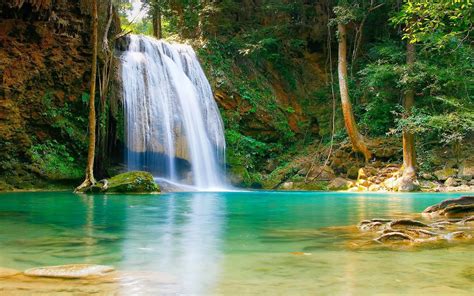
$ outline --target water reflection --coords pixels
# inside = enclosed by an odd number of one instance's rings
[[[225,207],[223,199],[214,193],[181,195],[177,194],[165,196],[157,208],[151,207],[131,208],[128,213],[127,223],[128,227],[123,244],[123,250],[124,258],[120,264],[126,268],[134,267],[141,271],[150,271],[158,277],[163,277],[171,280],[173,287],[163,287],[175,293],[194,294],[201,295],[209,293],[219,280],[220,263],[223,256],[222,252],[223,236],[225,220]]]
[[[461,245],[447,249],[429,249],[410,252],[382,251],[355,251],[347,246],[347,236],[339,236],[327,228],[357,224],[360,220],[375,217],[388,217],[422,211],[427,206],[456,195],[409,194],[375,194],[248,192],[205,193],[199,192],[156,195],[135,195],[79,196],[68,193],[15,193],[0,195],[0,266],[23,270],[34,266],[79,263],[89,263],[113,265],[117,268],[119,277],[104,281],[119,295],[272,295],[306,295],[310,291],[326,294],[360,295],[402,292],[408,293],[431,286],[433,282],[442,283],[443,292],[452,292],[451,283],[457,282],[456,292],[468,290],[473,281],[459,274],[472,274],[472,245]],[[51,287],[58,291],[71,288],[63,286]],[[95,284],[76,288],[83,292]],[[18,282],[19,290],[25,287],[25,282]],[[448,272],[439,273],[439,265]]]

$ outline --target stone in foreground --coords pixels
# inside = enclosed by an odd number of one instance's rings
[[[398,232],[394,231],[392,232],[386,233],[375,239],[375,241],[382,243],[389,242],[396,242],[405,241],[410,242],[415,240],[410,236],[401,232]]]
[[[155,182],[152,174],[144,171],[132,171],[117,175],[109,179],[105,179],[98,182],[87,191],[93,192],[114,193],[145,193],[156,192],[161,191],[159,187]]]
[[[464,196],[454,199],[448,199],[441,202],[435,205],[429,207],[424,210],[422,214],[430,216],[441,216],[452,217],[456,216],[460,217],[467,216],[470,214],[474,213],[474,196]]]
[[[82,278],[102,276],[110,272],[114,271],[114,268],[109,266],[88,264],[73,264],[69,265],[49,266],[29,269],[24,272],[25,276],[38,277],[67,278],[76,278],[74,279]]]

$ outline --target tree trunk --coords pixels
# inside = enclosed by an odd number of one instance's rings
[[[162,21],[161,8],[157,5],[159,4],[155,4],[153,8],[152,18],[153,28],[153,34],[156,38],[160,39],[163,37],[162,34]]]
[[[94,171],[93,172],[94,164],[95,149],[96,135],[96,126],[95,103],[96,75],[97,77],[97,55],[98,47],[97,43],[98,37],[98,23],[97,0],[93,0],[92,15],[92,60],[91,75],[90,88],[89,111],[89,140],[88,155],[86,171],[85,178],[84,182],[76,188],[75,192],[80,192],[92,185],[95,184]]]
[[[364,137],[359,133],[353,112],[349,96],[347,80],[347,52],[346,29],[346,25],[339,23],[338,26],[339,39],[338,54],[338,70],[339,84],[342,108],[345,126],[354,150],[360,152],[364,155],[366,162],[367,162],[372,158],[372,154],[366,145]]]
[[[404,130],[402,134],[403,138],[403,173],[401,183],[400,181],[399,191],[412,191],[416,190],[416,165],[415,142],[414,134],[406,130]],[[410,114],[414,104],[414,90],[410,87],[405,93],[403,105],[404,106],[406,117]],[[416,59],[416,51],[415,44],[408,42],[407,47],[407,51],[406,62],[409,69],[412,69]]]

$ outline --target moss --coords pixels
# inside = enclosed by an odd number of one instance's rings
[[[132,171],[117,175],[109,179],[105,180],[99,182],[88,191],[95,192],[118,193],[143,193],[156,192],[161,191],[159,187],[155,182],[153,177],[150,173],[142,171]]]
[[[293,188],[293,189],[306,190],[318,190],[327,191],[329,182],[327,181],[313,181],[315,182],[308,183],[300,182],[294,183]]]

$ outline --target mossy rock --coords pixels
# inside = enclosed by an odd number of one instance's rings
[[[142,193],[159,192],[160,190],[159,186],[155,182],[152,174],[142,171],[132,171],[117,175],[109,179],[102,180],[98,182],[87,191],[92,192],[117,193]]]

